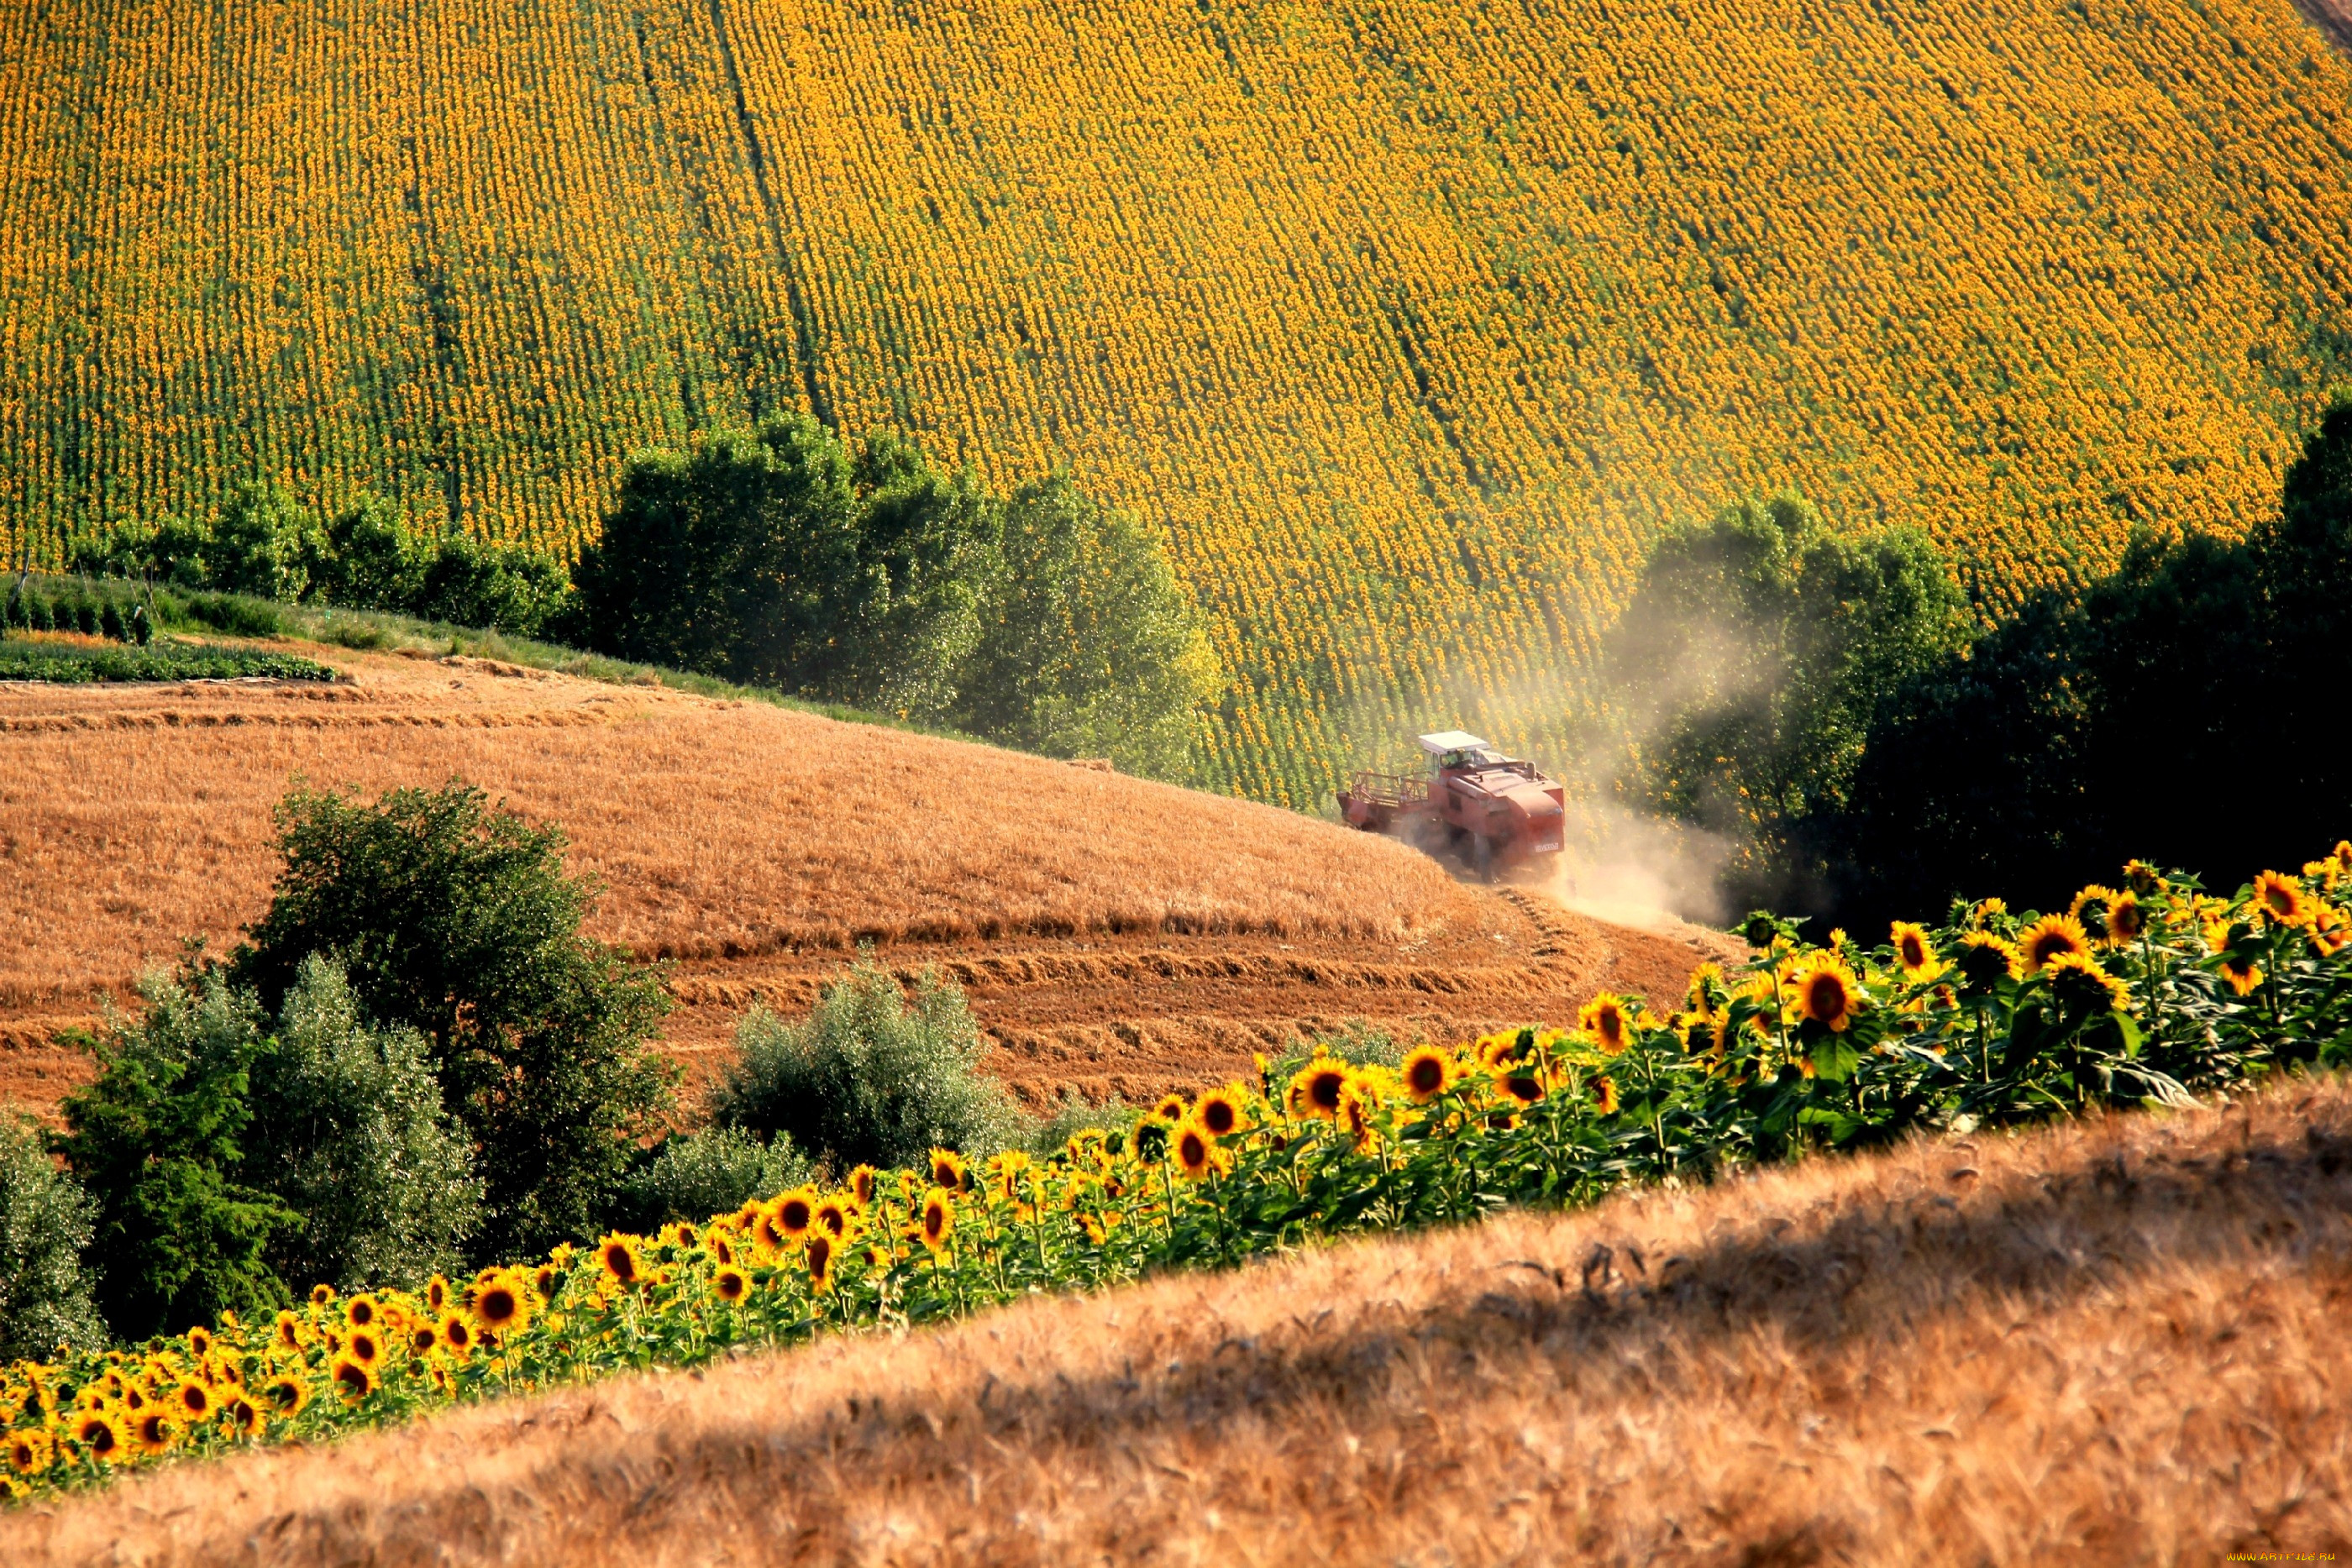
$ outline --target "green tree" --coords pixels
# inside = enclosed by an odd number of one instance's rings
[[[1003,507],[1002,566],[982,604],[980,641],[960,674],[952,722],[970,732],[1050,756],[1107,756],[1125,771],[1172,779],[1185,776],[1201,705],[1213,698],[1223,681],[1202,614],[1183,589],[1154,536],[1132,519],[1101,507],[1062,475],[1017,491]]]
[[[2352,634],[2352,402],[2338,401],[2323,417],[2285,479],[2279,513],[2255,522],[2242,541],[2136,534],[2116,570],[2074,599],[2043,593],[1969,648],[1949,653],[1895,685],[1876,718],[1845,810],[1819,829],[1836,862],[1842,905],[1858,920],[1935,906],[1948,898],[1996,886],[2032,903],[2061,902],[2086,882],[2112,880],[2126,856],[2200,867],[2225,885],[2267,866],[2285,865],[2342,835],[2352,820],[2352,782],[2324,739],[2339,727],[2342,650]],[[2260,805],[2242,802],[2220,785],[2253,771]]]
[[[405,1027],[372,1028],[362,1018],[341,968],[315,954],[303,959],[280,1010],[278,1025],[251,1069],[252,1120],[244,1141],[244,1170],[252,1185],[268,1188],[300,1218],[276,1234],[267,1255],[275,1273],[299,1289],[323,1281],[347,1290],[377,1283],[417,1287],[435,1270],[457,1271],[464,1264],[462,1243],[479,1227],[482,1188],[464,1130],[446,1113],[422,1035]]]
[[[649,451],[631,459],[602,535],[574,567],[573,634],[603,652],[889,711],[927,716],[942,712],[953,696],[952,673],[977,636],[977,600],[993,567],[993,513],[971,478],[940,476],[911,445],[887,435],[870,439],[854,462],[821,423],[799,415],[767,420],[753,434],[719,433],[685,453]]]
[[[1966,601],[1946,560],[1918,531],[1896,528],[1850,538],[1832,531],[1806,502],[1782,497],[1737,504],[1707,524],[1670,533],[1654,547],[1606,655],[1612,696],[1632,737],[1632,783],[1652,810],[1726,836],[1738,847],[1727,890],[1742,901],[1811,894],[1825,872],[1808,826],[1842,810],[1878,707],[1888,693],[1965,643]]]
[[[362,493],[329,520],[324,530],[322,551],[310,574],[310,590],[316,596],[340,606],[407,612],[415,607],[422,596],[432,553],[415,539],[398,508],[379,497]]]
[[[51,1143],[98,1207],[89,1255],[99,1305],[115,1332],[131,1339],[215,1320],[223,1310],[263,1312],[284,1302],[288,1291],[265,1258],[273,1236],[299,1218],[268,1192],[236,1180],[251,1114],[248,1074],[261,1044],[252,999],[233,991],[217,967],[207,967],[176,978],[151,975],[140,987],[148,1011],[135,1023],[114,1025],[103,1040],[83,1039],[100,1066],[97,1080],[60,1102],[67,1130]]]
[[[825,990],[809,1018],[797,1023],[755,1009],[736,1033],[739,1056],[713,1091],[713,1123],[766,1138],[787,1135],[797,1147],[819,1153],[837,1173],[861,1162],[882,1166],[919,1163],[931,1146],[947,1146],[978,1157],[1020,1142],[1021,1116],[1002,1084],[977,1071],[986,1045],[961,990],[928,969],[919,977],[911,1002],[891,974],[866,957]]]
[[[418,552],[415,590],[401,608],[431,620],[530,635],[538,634],[562,607],[566,591],[565,573],[554,561],[525,547],[508,543],[478,541],[462,533],[451,530],[432,549]]]
[[[423,1033],[446,1103],[474,1143],[486,1188],[486,1217],[476,1256],[529,1255],[587,1232],[630,1167],[630,1148],[670,1106],[675,1072],[646,1047],[667,1007],[656,973],[580,929],[597,890],[593,880],[566,873],[561,828],[533,828],[458,780],[437,790],[392,789],[372,805],[343,793],[296,788],[277,810],[279,871],[271,904],[233,958],[235,976],[279,1006],[313,952],[341,964],[359,1004],[379,1023],[409,1025]]]
[[[772,1197],[809,1179],[811,1164],[793,1145],[789,1135],[779,1134],[763,1140],[737,1127],[719,1125],[667,1138],[625,1181],[612,1217],[614,1227],[649,1235],[674,1220],[698,1224],[715,1215],[739,1208],[748,1198]]]
[[[10,1106],[0,1106],[0,1362],[49,1358],[60,1347],[98,1349],[105,1341],[82,1264],[82,1253],[92,1239],[96,1206],[69,1174],[57,1169],[36,1122]]]
[[[238,483],[220,509],[203,550],[207,587],[272,600],[298,601],[309,591],[311,567],[324,549],[322,538],[308,517],[278,487],[250,480]]]

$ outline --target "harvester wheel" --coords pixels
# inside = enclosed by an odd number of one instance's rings
[[[1484,834],[1472,834],[1473,863],[1481,883],[1494,882],[1494,848],[1492,840]]]

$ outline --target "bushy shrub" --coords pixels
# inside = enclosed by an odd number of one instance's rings
[[[35,1122],[11,1106],[0,1106],[0,1362],[47,1357],[62,1346],[79,1349],[100,1347],[105,1337],[82,1267],[82,1252],[91,1240],[96,1207],[70,1175],[57,1169]]]
[[[271,904],[232,960],[236,978],[278,1006],[314,952],[340,961],[359,1004],[377,1021],[409,1025],[423,1033],[445,1101],[481,1153],[487,1209],[476,1255],[534,1252],[587,1232],[631,1167],[631,1147],[669,1107],[675,1071],[646,1046],[667,1005],[655,972],[581,932],[597,885],[565,873],[561,828],[534,829],[459,780],[437,790],[394,789],[371,805],[345,794],[296,788],[277,810],[281,867]]]
[[[891,973],[866,957],[828,988],[808,1018],[797,1023],[757,1009],[740,1024],[735,1039],[740,1057],[720,1081],[711,1100],[714,1122],[764,1135],[787,1134],[799,1147],[818,1153],[836,1173],[860,1162],[884,1166],[919,1161],[935,1145],[982,1156],[1020,1141],[1021,1115],[1003,1086],[977,1071],[985,1044],[961,990],[928,969],[919,977],[911,1002]]]
[[[482,1189],[463,1130],[446,1111],[423,1037],[410,1028],[372,1028],[362,1018],[341,966],[315,955],[304,960],[280,1009],[278,1028],[251,1069],[252,1121],[245,1143],[245,1168],[255,1186],[266,1186],[300,1217],[275,1236],[266,1256],[279,1277],[297,1288],[325,1281],[348,1290],[365,1285],[419,1285],[434,1271],[463,1269],[462,1243],[479,1228]]]
[[[780,1133],[764,1142],[736,1126],[708,1126],[690,1134],[669,1136],[624,1183],[611,1219],[616,1227],[649,1234],[673,1220],[700,1223],[712,1216],[738,1208],[749,1198],[772,1197],[808,1179],[812,1166],[786,1134]]]
[[[95,1233],[88,1254],[98,1303],[115,1333],[135,1340],[163,1330],[215,1321],[225,1309],[251,1313],[282,1305],[288,1292],[265,1257],[274,1235],[299,1218],[268,1192],[236,1179],[250,1116],[248,1073],[262,1044],[252,998],[234,992],[216,967],[181,977],[150,976],[140,986],[147,1011],[135,1021],[117,1021],[103,1039],[83,1040],[100,1065],[97,1079],[59,1103],[68,1131],[52,1142],[96,1204]]]

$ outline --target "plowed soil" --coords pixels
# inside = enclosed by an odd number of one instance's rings
[[[673,963],[667,1043],[698,1081],[723,1061],[735,1024],[751,1005],[802,1011],[864,943],[908,977],[931,964],[966,988],[995,1045],[990,1065],[1034,1105],[1065,1089],[1137,1099],[1221,1079],[1246,1066],[1251,1051],[1357,1019],[1429,1036],[1564,1016],[1597,989],[1635,990],[1664,1000],[1726,939],[1692,928],[1639,931],[1576,915],[1531,889],[1469,887],[1416,852],[1288,812],[984,747],[650,686],[621,687],[486,661],[364,653],[294,644],[343,674],[336,684],[238,682],[80,688],[0,682],[0,1094],[45,1108],[88,1072],[84,1057],[53,1042],[200,934],[220,951],[265,907],[275,870],[270,810],[295,779],[374,791],[465,777],[532,820],[563,824],[575,866],[604,880],[596,933]]]

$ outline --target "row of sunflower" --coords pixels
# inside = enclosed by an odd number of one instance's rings
[[[2117,887],[2085,887],[2064,913],[2013,914],[1997,901],[1958,904],[1939,928],[1901,922],[1869,949],[1840,932],[1813,946],[1768,915],[1750,917],[1747,965],[1701,967],[1674,1013],[1607,993],[1585,1005],[1574,1029],[1517,1029],[1453,1047],[1424,1043],[1390,1063],[1301,1053],[1191,1100],[1173,1094],[1118,1133],[1081,1132],[1047,1158],[1012,1150],[978,1164],[940,1149],[919,1169],[866,1167],[648,1237],[623,1234],[458,1281],[341,1296],[326,1285],[269,1322],[224,1321],[143,1345],[11,1365],[0,1378],[8,1495],[42,1496],[146,1462],[378,1425],[437,1406],[638,1368],[696,1365],[736,1346],[791,1343],[824,1332],[919,1324],[1035,1292],[1101,1287],[1161,1265],[1216,1265],[1335,1235],[1468,1218],[1507,1205],[1583,1203],[1632,1180],[1704,1180],[1724,1166],[1879,1141],[1916,1127],[1961,1130],[2106,1104],[2181,1103],[2294,1066],[2336,1067],[2352,1055],[2352,842],[2293,875],[2267,873],[2230,899],[2134,862]]]

